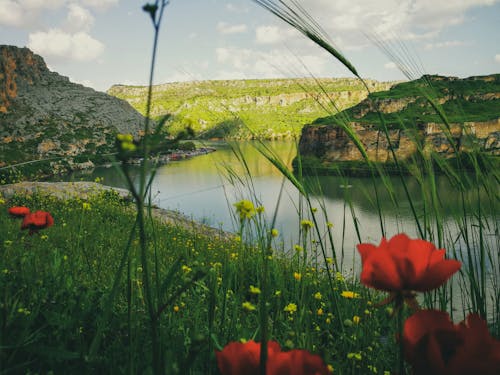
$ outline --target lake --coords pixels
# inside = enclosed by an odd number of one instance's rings
[[[256,150],[252,142],[242,142],[236,143],[247,163],[245,168],[235,155],[231,146],[223,142],[206,142],[207,146],[215,147],[218,151],[186,160],[171,162],[158,168],[152,187],[153,202],[161,208],[176,210],[200,222],[229,231],[237,231],[238,225],[234,220],[234,203],[242,199],[256,200],[265,207],[265,214],[270,222],[277,208],[275,228],[281,233],[279,239],[287,250],[297,243],[300,224],[299,211],[299,194],[294,186],[283,178],[279,171]],[[308,186],[316,186],[311,191],[322,227],[326,230],[326,221],[322,218],[320,204],[325,207],[329,220],[333,225],[332,230],[335,247],[339,260],[343,253],[343,266],[353,270],[353,262],[359,258],[355,255],[355,245],[361,242],[379,243],[381,238],[381,223],[375,197],[377,190],[382,211],[382,221],[387,237],[403,231],[412,237],[418,237],[418,230],[399,176],[390,177],[385,183],[380,179],[374,180],[370,177],[356,177],[321,176],[306,178]],[[464,246],[460,238],[458,226],[462,212],[457,201],[459,196],[450,185],[446,177],[437,177],[441,218],[445,228],[444,235],[447,243],[454,243],[459,250]],[[127,187],[117,169],[100,167],[87,174],[73,174],[70,179],[93,180],[98,177],[103,179],[104,184],[117,187]],[[405,177],[412,201],[419,216],[424,216],[424,210],[430,209],[422,200],[422,188],[413,177]],[[268,143],[282,159],[290,164],[296,153],[294,143],[277,141]],[[465,195],[472,206],[483,193],[472,190]],[[394,199],[387,193],[386,184],[392,187]],[[275,206],[283,186],[283,192],[279,207]],[[433,227],[433,222],[426,222],[426,227]],[[251,174],[251,178],[245,173],[246,167]],[[358,233],[355,227],[354,222],[358,224]],[[492,233],[492,241],[497,237]]]

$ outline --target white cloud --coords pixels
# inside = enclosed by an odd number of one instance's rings
[[[302,54],[298,57],[293,55],[287,49],[275,49],[267,52],[249,49],[220,47],[216,49],[216,54],[217,62],[224,65],[223,72],[240,72],[246,76],[251,77],[267,77],[306,76],[311,74],[315,76],[323,76],[327,73],[325,69],[328,63],[331,59],[324,53],[316,54]],[[233,74],[233,77],[242,77]],[[223,79],[219,74],[218,78]],[[223,77],[229,78],[228,75]]]
[[[260,44],[275,44],[282,43],[293,40],[299,36],[299,32],[289,27],[285,28],[282,27],[267,25],[257,27],[256,32],[256,42]]]
[[[0,0],[0,25],[15,26],[21,26],[23,23],[23,9],[21,5],[14,1],[10,0]]]
[[[230,25],[224,22],[219,22],[216,28],[219,33],[224,34],[231,34],[242,33],[247,31],[247,25],[243,24]]]
[[[358,43],[364,38],[360,31],[371,35],[376,34],[378,38],[387,39],[409,40],[433,37],[449,26],[463,23],[470,9],[485,6],[489,6],[499,2],[499,0],[454,0],[446,1],[424,0],[339,0],[335,1],[325,0],[303,0],[300,5],[309,12],[326,30],[330,35],[335,36],[339,33],[351,43]]]
[[[85,5],[93,8],[99,10],[105,10],[109,8],[118,4],[119,0],[81,0],[84,6]]]
[[[86,9],[75,3],[68,4],[68,12],[65,25],[65,30],[75,32],[80,31],[89,31],[92,26],[94,22],[94,18],[90,12]]]
[[[18,27],[32,26],[37,20],[37,18],[42,11],[48,9],[55,9],[63,5],[66,0],[0,0],[0,25],[4,25]]]
[[[216,58],[219,63],[223,63],[228,64],[237,69],[241,69],[241,70],[249,68],[251,59],[253,54],[253,51],[249,49],[231,48],[227,48],[224,47],[220,48],[216,48]]]
[[[99,41],[93,38],[88,34],[84,32],[78,32],[74,34],[67,33],[59,29],[52,29],[47,32],[40,31],[30,34],[28,46],[30,49],[46,58],[69,59],[80,61],[90,61],[95,59],[104,51],[104,45]]]
[[[391,61],[392,62],[385,63],[384,66],[385,69],[397,69],[397,67],[396,63],[395,63]]]
[[[500,63],[500,54],[496,54],[494,58],[495,62]]]
[[[468,44],[462,41],[452,40],[454,41],[448,41],[432,43],[428,43],[423,47],[428,50],[439,48],[438,49],[442,48],[459,47]]]

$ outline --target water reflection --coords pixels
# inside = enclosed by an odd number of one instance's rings
[[[217,148],[216,152],[187,160],[172,162],[159,168],[152,186],[154,202],[162,208],[177,210],[199,221],[231,231],[237,228],[231,217],[232,204],[241,199],[250,197],[253,189],[258,200],[265,206],[268,217],[272,217],[284,178],[275,167],[259,154],[250,141],[237,144],[244,158],[246,167],[239,161],[231,147],[224,143],[208,144]],[[324,204],[329,221],[333,223],[333,234],[337,253],[345,253],[345,264],[353,264],[355,245],[360,242],[380,242],[382,225],[388,237],[403,230],[411,236],[418,236],[418,230],[405,192],[399,177],[391,177],[385,182],[364,177],[346,178],[335,176],[308,177],[307,184],[318,206]],[[285,181],[283,198],[278,209],[276,228],[280,231],[283,241],[288,245],[296,243],[299,224],[298,207],[299,196],[297,190],[289,183]],[[457,221],[462,212],[457,200],[462,198],[450,185],[445,176],[437,178],[438,202],[447,236],[460,247],[460,241],[456,237],[459,230]],[[93,180],[97,177],[103,178],[105,184],[118,187],[126,187],[118,168],[96,168],[91,174],[70,176],[71,179]],[[428,208],[422,200],[422,186],[413,178],[405,177],[406,183],[420,221]],[[270,142],[270,146],[289,164],[295,155],[295,145],[289,142]],[[471,205],[477,205],[480,199],[484,199],[484,191],[472,189],[464,194],[463,199]],[[375,190],[379,195],[378,205],[383,209],[382,221],[378,214]],[[498,207],[491,205],[484,208],[494,217]],[[245,178],[245,168],[250,171],[252,179]],[[240,178],[244,185],[231,183]],[[432,222],[421,222],[432,227]],[[393,193],[387,193],[387,185]],[[324,223],[326,219],[320,217],[320,222]],[[356,232],[355,221],[359,227]],[[224,177],[229,175],[231,181]]]

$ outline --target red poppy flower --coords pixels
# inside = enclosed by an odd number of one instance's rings
[[[500,374],[500,341],[494,339],[488,332],[487,323],[476,314],[470,314],[464,322],[454,326],[447,313],[435,310],[421,310],[407,319],[404,326],[403,339],[406,360],[412,365],[415,375],[457,375],[480,374],[489,375]]]
[[[392,292],[403,292],[418,291],[422,292],[432,290],[440,286],[450,278],[461,266],[460,261],[444,259],[445,249],[438,249],[430,242],[419,239],[411,239],[405,234],[398,234],[387,241],[384,237],[378,247],[372,244],[359,244],[357,247],[362,260],[361,282],[365,285],[380,290]]]
[[[30,209],[28,207],[22,206],[15,206],[8,209],[9,214],[14,217],[23,217],[29,214],[30,213]]]
[[[278,375],[329,375],[330,372],[324,363],[321,357],[317,355],[314,355],[305,350],[293,350],[286,352],[279,352],[274,354],[268,361],[267,370],[267,374]]]
[[[304,350],[294,350],[287,352],[282,352],[278,343],[273,341],[268,341],[268,356],[266,368],[267,375],[325,375],[330,373],[319,356],[311,354]],[[216,351],[217,364],[222,375],[253,375],[259,373],[260,353],[260,344],[253,341],[249,341],[244,344],[237,342],[233,342],[229,344],[221,351]]]
[[[25,216],[21,225],[21,229],[30,229],[30,234],[36,232],[41,229],[49,227],[53,225],[54,221],[50,213],[43,211],[36,211]]]

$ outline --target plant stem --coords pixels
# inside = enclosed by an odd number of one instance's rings
[[[397,321],[398,341],[399,351],[398,355],[399,369],[399,375],[405,375],[404,356],[404,350],[402,336],[403,338],[403,306],[402,306],[398,308]]]

